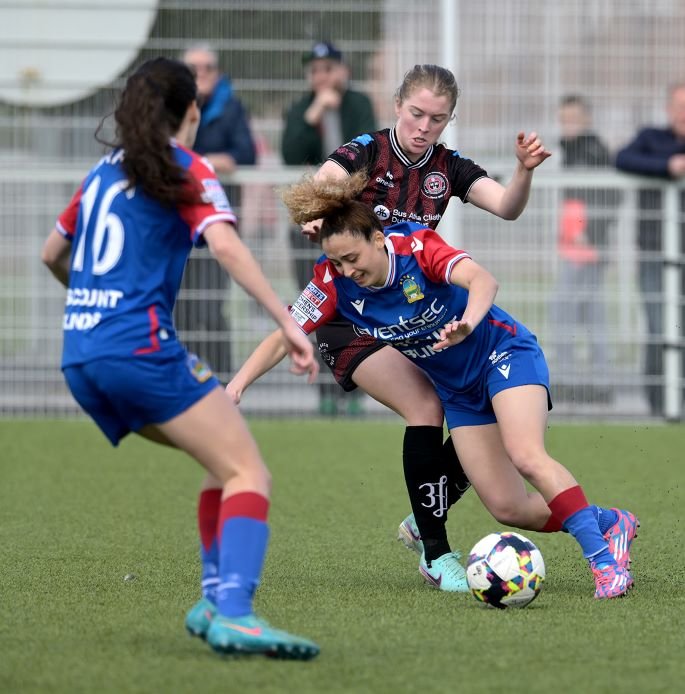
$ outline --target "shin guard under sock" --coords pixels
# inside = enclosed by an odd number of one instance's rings
[[[405,480],[414,517],[423,542],[427,560],[429,561],[450,551],[445,525],[447,517],[448,499],[448,479],[443,458],[442,427],[424,426],[410,426],[405,429],[403,449],[403,459]]]
[[[463,469],[460,461],[458,457],[451,437],[448,437],[443,444],[443,459],[444,469],[448,478],[448,508],[451,508],[463,495],[469,488],[471,484]]]
[[[200,536],[201,580],[202,596],[216,605],[216,592],[219,581],[219,544],[217,534],[222,492],[221,488],[204,489],[200,494],[198,505],[198,525]]]
[[[581,486],[575,486],[562,492],[549,502],[549,507],[553,515],[562,521],[564,527],[574,537],[581,547],[585,558],[598,564],[611,563],[615,560],[609,552],[607,543],[602,534],[599,527],[596,514],[587,501]]]
[[[220,560],[219,571],[220,581],[217,592],[217,606],[220,615],[232,617],[243,616],[252,613],[252,599],[260,578],[268,541],[269,529],[266,521],[269,503],[267,498],[255,492],[241,492],[227,497],[221,504],[219,527],[219,554]]]

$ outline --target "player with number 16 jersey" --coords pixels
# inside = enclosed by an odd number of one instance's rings
[[[184,63],[161,57],[145,61],[127,79],[114,111],[114,142],[98,139],[110,150],[91,170],[43,244],[40,258],[67,292],[63,324],[63,374],[71,394],[114,446],[132,432],[153,442],[185,451],[206,470],[198,501],[201,572],[199,598],[186,614],[185,629],[222,653],[267,654],[272,657],[307,660],[316,656],[320,648],[309,640],[271,627],[253,613],[253,595],[259,582],[269,534],[268,515],[271,483],[267,468],[243,419],[209,368],[179,342],[174,331],[172,311],[188,256],[193,246],[206,245],[214,260],[265,309],[284,332],[295,371],[315,377],[317,370],[312,345],[290,317],[253,256],[236,233],[234,215],[210,164],[191,151],[201,119],[195,76]]]
[[[204,245],[203,229],[216,222],[236,223],[236,218],[211,167],[192,151],[172,141],[174,159],[188,174],[188,186],[197,189],[197,202],[173,207],[166,207],[129,184],[121,165],[123,149],[115,149],[101,160],[90,172],[58,220],[56,229],[72,242],[72,260],[63,325],[64,333],[63,368],[109,356],[138,356],[158,353],[166,357],[179,355],[185,349],[176,339],[172,316],[173,307],[187,259],[192,247]]]

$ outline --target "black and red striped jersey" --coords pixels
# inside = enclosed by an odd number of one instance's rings
[[[349,174],[366,168],[370,180],[358,200],[371,206],[384,226],[405,222],[415,222],[434,229],[444,213],[450,198],[455,196],[466,202],[469,191],[476,180],[487,176],[487,172],[471,160],[440,144],[432,145],[418,161],[412,162],[400,148],[394,129],[385,129],[374,133],[361,135],[336,150],[328,159],[337,163]]]

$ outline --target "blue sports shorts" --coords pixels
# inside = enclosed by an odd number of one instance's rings
[[[548,409],[553,409],[550,395],[549,372],[544,355],[534,335],[526,331],[523,335],[520,330],[517,335],[505,335],[496,343],[495,348],[489,355],[483,367],[481,377],[473,387],[466,391],[454,392],[436,384],[436,389],[442,402],[448,429],[464,426],[492,424],[497,421],[492,405],[492,398],[498,393],[507,389],[525,385],[543,385],[547,391]]]
[[[128,433],[137,431],[146,425],[163,423],[182,413],[221,384],[209,368],[193,354],[182,351],[172,356],[150,355],[121,358],[102,358],[80,365],[64,367],[63,371],[68,385],[76,401],[95,422],[114,446]]]

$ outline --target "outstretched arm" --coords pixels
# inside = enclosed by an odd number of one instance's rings
[[[283,337],[285,353],[289,354],[292,361],[292,370],[296,373],[308,373],[312,379],[318,372],[318,365],[315,359],[311,342],[294,321],[264,275],[259,265],[248,248],[239,238],[233,226],[224,222],[217,222],[209,226],[203,233],[213,255],[234,280],[269,312],[280,327]]]
[[[517,134],[516,150],[517,164],[513,177],[505,187],[490,178],[482,178],[476,181],[469,192],[468,201],[480,208],[490,212],[506,220],[513,220],[519,217],[528,202],[534,169],[551,155],[535,132],[530,133],[527,137],[522,131]]]
[[[236,404],[240,402],[242,395],[246,388],[281,362],[287,353],[287,348],[283,333],[280,328],[268,336],[259,344],[227,385],[226,390]],[[317,372],[310,372],[308,382],[313,382]]]

